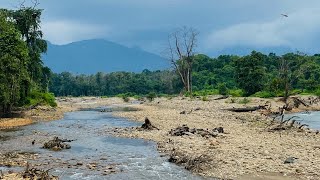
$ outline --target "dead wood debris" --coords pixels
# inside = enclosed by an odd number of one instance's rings
[[[193,172],[199,173],[203,171],[206,167],[208,162],[211,161],[210,157],[209,157],[205,155],[198,155],[192,156],[186,155],[186,154],[181,152],[173,151],[171,154],[169,159],[167,161],[186,167],[184,168]]]
[[[54,137],[53,140],[49,140],[49,141],[44,143],[43,148],[48,149],[50,149],[58,151],[64,149],[69,149],[72,147],[68,144],[64,142],[71,142],[75,140],[59,139],[58,137]]]
[[[27,163],[26,169],[21,173],[21,176],[25,179],[29,179],[46,180],[56,180],[60,179],[56,176],[50,175],[49,172],[51,169],[46,170],[42,170],[34,168],[29,168],[29,164]]]
[[[213,128],[215,129],[209,130],[193,128],[191,130],[187,125],[183,125],[180,127],[178,127],[170,130],[169,133],[170,135],[175,136],[192,135],[197,134],[202,136],[203,137],[217,137],[218,135],[218,133],[224,133],[223,127]]]
[[[155,130],[153,129],[159,130],[159,128],[158,128],[153,125],[152,124],[150,120],[146,117],[145,119],[145,123],[143,124],[142,124],[141,128],[138,129],[149,130]]]

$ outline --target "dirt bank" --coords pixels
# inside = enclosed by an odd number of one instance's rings
[[[157,99],[153,102],[134,106],[143,110],[142,111],[128,112],[116,112],[115,115],[128,118],[139,121],[144,121],[144,117],[148,117],[155,126],[161,130],[144,131],[132,129],[122,130],[115,131],[120,136],[149,139],[158,142],[158,147],[159,151],[171,156],[171,160],[200,175],[224,178],[247,179],[248,175],[253,179],[259,179],[259,177],[264,177],[264,179],[320,179],[320,139],[318,134],[314,133],[300,132],[296,129],[282,131],[270,132],[266,130],[271,119],[263,114],[259,111],[243,113],[238,113],[222,110],[228,108],[272,104],[271,108],[275,110],[284,105],[277,99],[271,99],[249,98],[250,102],[246,105],[238,103],[243,99],[232,99],[214,100],[213,96],[210,101],[203,101],[199,99],[178,98],[169,99]],[[172,129],[186,124],[190,128],[194,128],[208,130],[218,127],[223,127],[225,133],[218,134],[217,137],[203,137],[199,135],[190,134],[181,136],[173,136],[168,133]],[[290,157],[294,158],[293,163],[283,163]],[[304,107],[300,109],[297,108],[293,111],[303,111],[309,109]],[[308,108],[319,109],[319,105],[316,104]]]

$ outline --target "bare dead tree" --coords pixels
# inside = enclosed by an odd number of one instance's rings
[[[185,91],[188,92],[192,93],[192,67],[194,60],[195,51],[194,50],[196,47],[198,33],[194,28],[190,27],[183,27],[170,34],[168,40],[168,46],[169,59],[175,70],[179,75],[184,86]]]
[[[289,97],[289,94],[291,82],[291,78],[289,77],[290,75],[290,69],[288,60],[284,58],[282,58],[280,62],[279,77],[283,80],[284,84],[284,96],[285,108],[289,107],[288,106],[288,102],[287,101]]]

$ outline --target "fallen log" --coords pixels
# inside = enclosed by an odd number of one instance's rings
[[[220,100],[229,98],[229,96],[227,95],[226,95],[213,99],[216,100]]]
[[[249,112],[256,111],[261,109],[265,109],[267,107],[263,106],[254,106],[256,107],[252,107],[238,108],[234,108],[222,109],[225,110],[235,112]]]

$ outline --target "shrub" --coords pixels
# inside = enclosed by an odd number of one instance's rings
[[[156,98],[157,96],[155,92],[150,92],[149,95],[148,93],[146,97],[150,102],[154,100],[155,96]]]
[[[56,107],[57,105],[56,101],[55,103],[55,98],[53,93],[47,93],[35,92],[31,92],[27,98],[26,97],[26,102],[24,104],[28,106],[44,105],[48,105],[52,107]]]
[[[220,83],[219,82],[218,87],[219,94],[223,95],[227,95],[228,93],[228,89],[225,83]]]
[[[202,101],[209,101],[208,97],[206,96],[202,96]]]
[[[250,96],[254,97],[265,98],[275,97],[275,94],[271,92],[265,91],[261,91],[257,92],[254,94]]]
[[[251,101],[247,98],[244,98],[238,102],[241,104],[246,104],[250,102]]]
[[[202,90],[193,92],[193,96],[204,96],[211,95],[215,95],[219,94],[219,90],[217,89],[212,89],[208,90]]]
[[[320,88],[316,89],[314,93],[315,95],[320,97]]]
[[[241,89],[232,89],[234,90],[229,90],[229,94],[233,96],[234,97],[243,97],[244,93],[245,92]]]
[[[129,102],[129,97],[127,96],[122,96],[123,101],[125,102]]]

